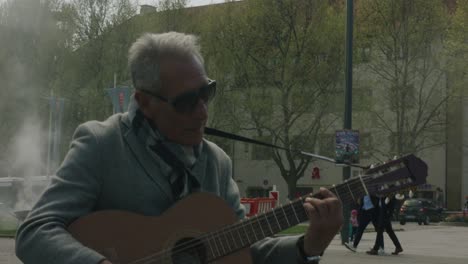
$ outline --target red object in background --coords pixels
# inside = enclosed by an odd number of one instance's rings
[[[124,94],[125,93],[121,92],[119,94],[119,105],[121,110],[123,111],[124,101]]]
[[[314,167],[312,171],[312,179],[320,179],[320,169],[318,167]]]
[[[241,198],[241,204],[245,205],[246,211],[246,216],[249,217],[253,216],[257,214],[266,212],[275,207],[277,203],[276,199],[272,198]]]
[[[277,202],[278,200],[278,195],[279,195],[278,191],[270,191],[269,195],[271,196],[268,198],[272,198],[276,200]]]

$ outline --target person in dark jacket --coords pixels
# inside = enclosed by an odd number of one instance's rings
[[[378,197],[371,195],[367,195],[363,197],[358,201],[359,206],[358,213],[358,220],[359,226],[354,238],[353,244],[344,243],[345,247],[354,252],[356,252],[357,247],[362,237],[363,233],[370,222],[371,222],[377,230],[378,223],[378,212],[377,207],[378,201]]]
[[[396,256],[403,251],[402,247],[392,227],[391,221],[393,214],[396,201],[394,197],[382,197],[378,199],[378,207],[379,213],[376,239],[374,247],[370,250],[365,253],[372,255],[378,255],[378,251],[380,248],[384,248],[384,241],[383,234],[384,230],[388,234],[395,246],[395,251],[391,253]]]

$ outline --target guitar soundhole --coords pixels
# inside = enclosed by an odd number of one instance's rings
[[[203,264],[207,263],[207,258],[206,249],[204,245],[200,240],[193,238],[183,238],[177,242],[172,250],[171,256],[173,264]]]

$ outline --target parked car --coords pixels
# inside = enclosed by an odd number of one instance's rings
[[[436,222],[441,221],[442,217],[442,208],[437,207],[431,200],[422,198],[416,198],[410,199],[405,200],[399,211],[399,220],[401,225],[403,225],[408,221],[416,221],[420,225],[422,224],[427,225],[431,222]]]

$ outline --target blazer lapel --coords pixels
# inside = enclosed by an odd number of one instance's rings
[[[196,161],[193,168],[191,169],[191,173],[192,171],[194,177],[197,179],[200,184],[201,189],[203,189],[203,180],[204,180],[207,168],[207,153],[203,151],[202,151]]]
[[[140,165],[144,170],[151,181],[155,183],[159,188],[162,194],[166,195],[168,199],[173,199],[171,191],[171,187],[168,181],[164,175],[169,175],[171,172],[173,170],[158,157],[156,155],[152,155],[146,147],[144,143],[137,136],[133,128],[129,122],[128,117],[129,116],[125,116],[122,121],[128,130],[126,131],[122,131],[124,138],[136,159]]]

